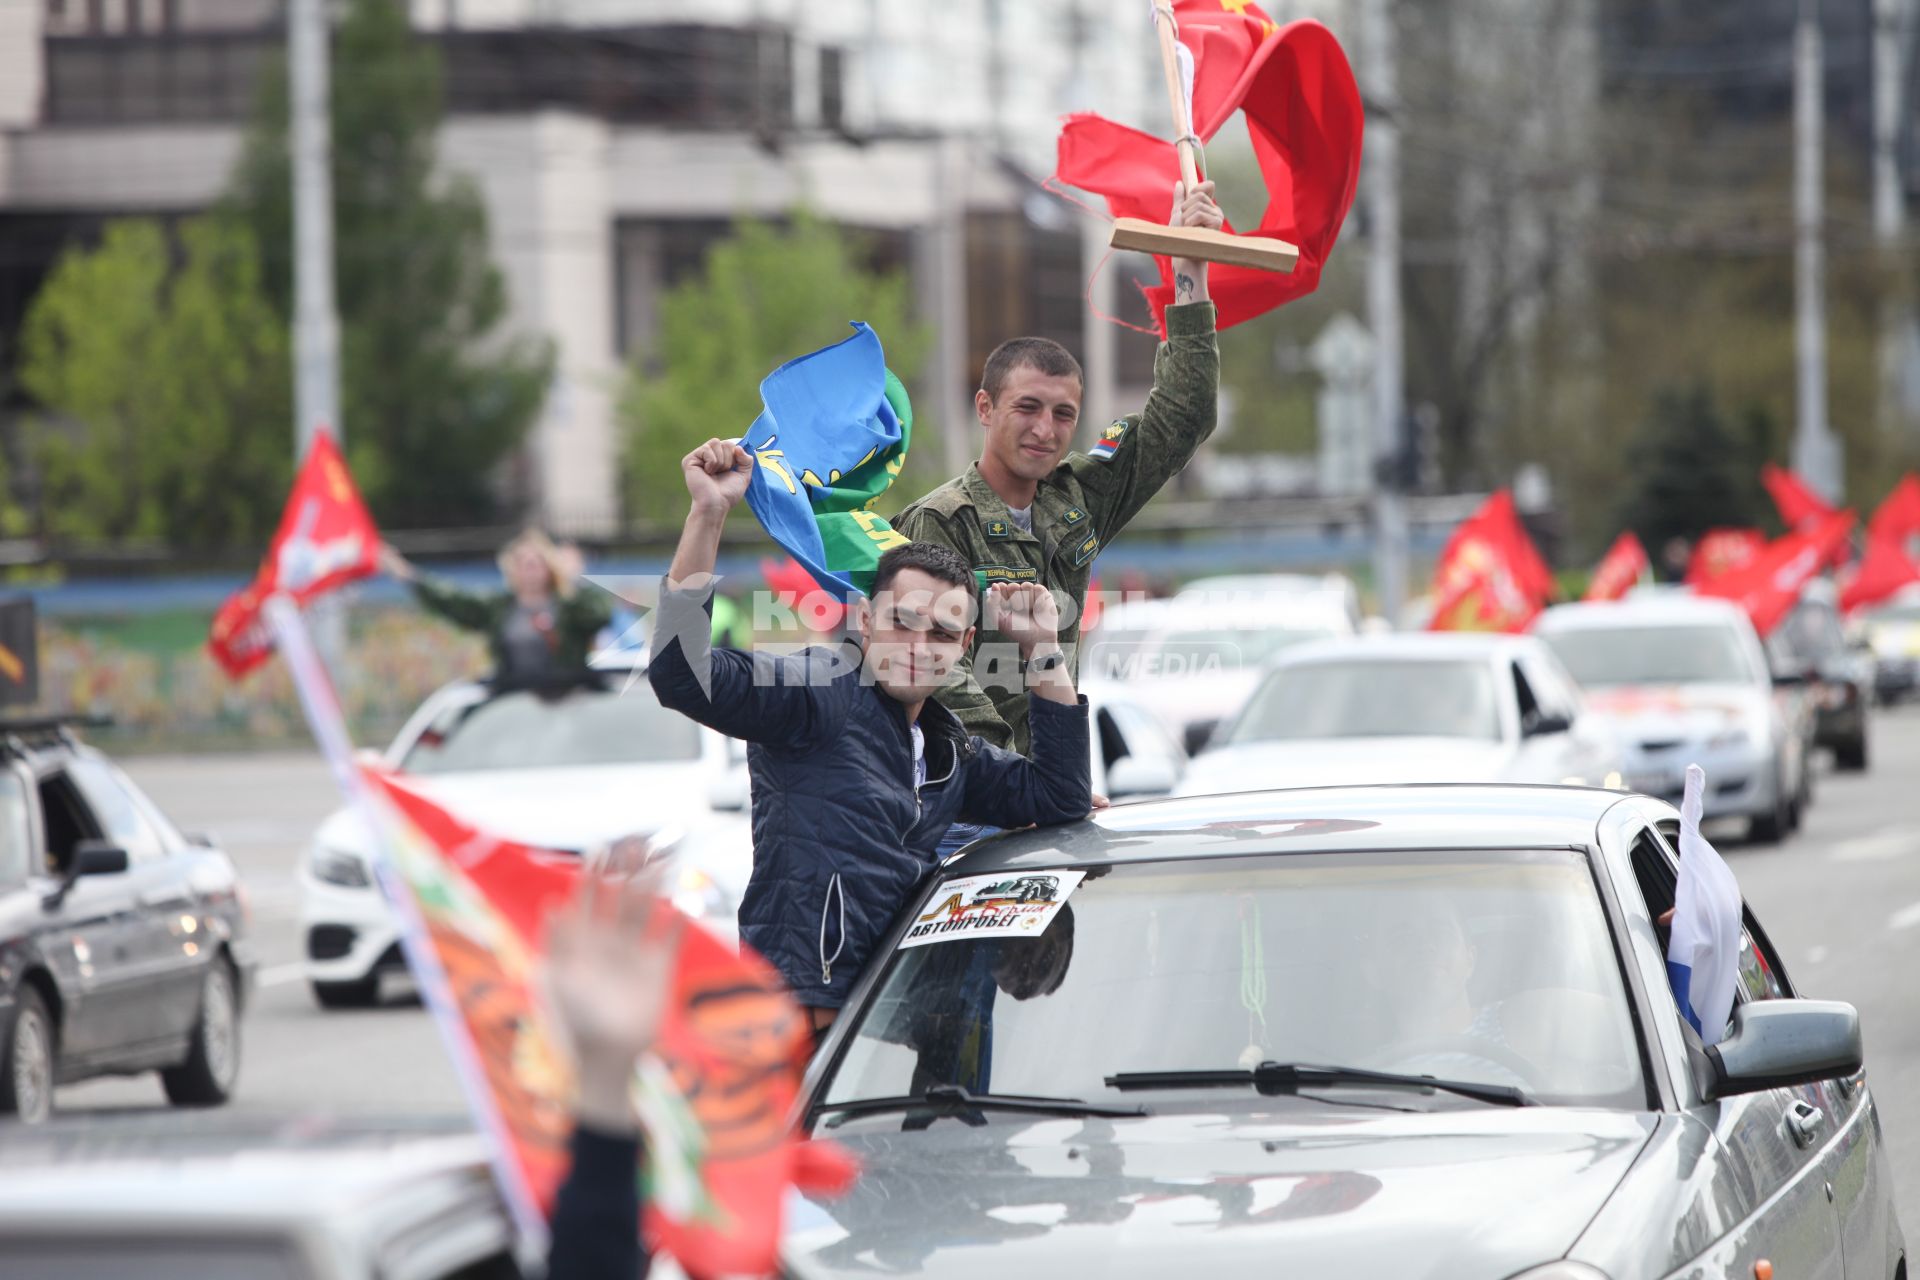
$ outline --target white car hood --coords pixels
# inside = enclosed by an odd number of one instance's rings
[[[407,782],[463,820],[486,833],[536,847],[585,850],[627,834],[648,834],[708,822],[714,817],[708,797],[713,771],[699,761],[681,763],[505,770],[406,777]],[[365,852],[365,840],[352,813],[340,810],[323,822],[317,839],[331,847]]]
[[[1307,740],[1247,743],[1205,751],[1192,761],[1175,795],[1204,795],[1253,790],[1341,785],[1512,781],[1509,776],[1516,753],[1505,743],[1477,739],[1408,737]]]
[[[1764,737],[1772,714],[1771,693],[1746,685],[1696,684],[1675,686],[1617,686],[1590,691],[1586,699],[1589,710],[1600,717],[1624,739],[1639,742],[1698,742],[1728,731],[1744,728]]]
[[[1261,679],[1260,669],[1252,668],[1173,677],[1142,678],[1126,682],[1123,686],[1131,700],[1149,711],[1178,738],[1190,724],[1221,721],[1233,717],[1248,701]]]

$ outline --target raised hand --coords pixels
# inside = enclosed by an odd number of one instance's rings
[[[1045,584],[1035,583],[998,583],[990,589],[986,602],[986,618],[988,625],[1016,643],[1023,659],[1032,657],[1035,651],[1057,644],[1060,621],[1058,602]]]
[[[724,512],[736,505],[746,493],[754,464],[751,454],[734,442],[715,438],[695,449],[683,459],[683,477],[696,509]]]
[[[1189,191],[1184,182],[1176,183],[1170,225],[1196,227],[1218,230],[1224,229],[1225,216],[1214,199],[1215,183],[1205,180]],[[1204,261],[1174,257],[1171,263],[1174,280],[1176,304],[1208,300],[1206,265]]]

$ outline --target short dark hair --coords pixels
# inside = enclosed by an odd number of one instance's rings
[[[999,345],[989,356],[983,372],[981,389],[985,391],[990,401],[996,402],[1008,376],[1017,368],[1030,367],[1045,375],[1055,377],[1074,377],[1084,390],[1085,378],[1081,365],[1065,347],[1051,339],[1030,336],[1011,339]]]
[[[975,594],[976,581],[972,565],[954,550],[944,545],[928,542],[911,542],[888,549],[879,559],[874,576],[873,591],[876,595],[887,588],[902,569],[913,569],[925,573],[938,581],[967,588],[970,598]]]

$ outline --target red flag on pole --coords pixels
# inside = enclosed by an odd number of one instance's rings
[[[1807,533],[1816,531],[1835,514],[1834,509],[1818,496],[1797,473],[1769,463],[1762,468],[1761,481],[1774,502],[1787,529],[1794,532]]]
[[[1750,564],[1766,546],[1765,536],[1757,529],[1722,528],[1710,530],[1702,535],[1694,547],[1684,579],[1686,586],[1696,587]]]
[[[1909,585],[1920,582],[1920,566],[1908,556],[1900,542],[1870,531],[1865,554],[1841,592],[1840,603],[1843,611],[1850,613],[1893,597]]]
[[[1510,491],[1501,489],[1456,529],[1440,556],[1434,579],[1431,630],[1467,630],[1524,631],[1556,592],[1552,576],[1519,519]]]
[[[1258,224],[1251,232],[1228,232],[1277,238],[1297,246],[1300,260],[1289,275],[1216,263],[1209,267],[1209,287],[1223,329],[1314,291],[1356,193],[1364,119],[1360,95],[1347,59],[1329,29],[1314,21],[1298,21],[1281,28],[1247,0],[1174,0],[1180,40],[1194,53],[1193,128],[1201,140],[1212,138],[1236,111],[1243,112],[1269,200]],[[1111,214],[1167,223],[1180,174],[1176,152],[1168,140],[1086,113],[1069,116],[1059,137],[1056,171],[1052,179],[1106,198]],[[1157,258],[1162,284],[1145,291],[1162,334],[1165,308],[1173,298],[1170,259]]]
[[[1920,533],[1920,475],[1907,473],[1874,513],[1869,526],[1870,538],[1884,538],[1897,545]]]
[[[1769,633],[1788,615],[1807,583],[1844,548],[1855,518],[1850,511],[1831,516],[1812,533],[1790,533],[1768,545],[1746,566],[1725,573],[1693,587],[1697,594],[1733,600],[1741,604],[1762,636]]]
[[[214,618],[208,642],[210,652],[231,677],[238,678],[265,662],[273,652],[273,638],[261,615],[267,597],[281,592],[301,606],[353,579],[374,575],[378,566],[379,533],[329,432],[317,431],[292,488],[280,524],[253,582],[223,603]]]
[[[1584,598],[1588,601],[1615,601],[1624,597],[1650,569],[1650,560],[1642,543],[1631,530],[1619,535],[1596,570]]]

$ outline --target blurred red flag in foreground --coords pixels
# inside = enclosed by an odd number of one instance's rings
[[[1769,463],[1762,467],[1761,479],[1788,530],[1801,533],[1815,532],[1835,514],[1834,509],[1819,497],[1796,472]]]
[[[1588,601],[1615,601],[1623,598],[1650,568],[1650,561],[1642,543],[1631,530],[1620,534],[1597,568],[1584,598]]]
[[[825,633],[839,625],[845,614],[845,607],[838,598],[820,587],[806,568],[790,556],[782,560],[762,558],[760,567],[767,585],[781,603],[796,612],[803,624],[815,631]]]
[[[675,975],[675,994],[655,1050],[659,1064],[642,1063],[635,1096],[648,1131],[646,1235],[695,1277],[767,1275],[775,1271],[787,1187],[833,1190],[853,1176],[852,1160],[836,1146],[801,1141],[788,1124],[812,1041],[803,1016],[773,970],[751,952],[738,952],[694,923],[684,930]],[[528,848],[478,832],[397,777],[363,769],[364,778],[406,820],[394,861],[413,899],[446,988],[435,1015],[456,1018],[484,1077],[475,1106],[492,1109],[527,1191],[542,1213],[549,1212],[567,1166],[569,1068],[544,1032],[534,984],[546,914],[572,899],[580,880],[581,860]]]
[[[1867,607],[1890,598],[1911,584],[1920,583],[1920,566],[1909,557],[1900,541],[1870,531],[1864,557],[1841,591],[1840,603],[1843,611],[1848,612]]]
[[[1289,275],[1216,263],[1209,268],[1209,288],[1223,329],[1314,291],[1354,197],[1359,173],[1364,118],[1359,91],[1344,53],[1329,29],[1314,21],[1298,21],[1281,28],[1247,0],[1175,0],[1179,38],[1192,52],[1195,64],[1192,127],[1202,140],[1212,138],[1237,110],[1243,113],[1269,200],[1257,228],[1244,234],[1278,238],[1299,248],[1299,261]],[[1169,141],[1088,113],[1069,115],[1058,140],[1056,172],[1051,180],[1106,197],[1111,214],[1168,223],[1180,171],[1176,151]],[[1145,292],[1161,333],[1165,334],[1164,310],[1173,298],[1170,259],[1157,258],[1162,284]],[[1116,20],[1137,20],[1131,12]]]
[[[1509,490],[1500,490],[1454,531],[1441,556],[1435,571],[1431,631],[1464,630],[1524,631],[1556,592],[1552,576],[1519,519]]]
[[[229,676],[237,679],[265,662],[274,651],[271,635],[260,614],[266,598],[279,591],[301,605],[356,578],[371,576],[377,571],[380,535],[330,434],[317,431],[292,488],[280,525],[253,582],[223,603],[213,620],[207,648]]]
[[[1790,533],[1768,545],[1750,563],[1693,586],[1697,594],[1740,602],[1762,636],[1771,632],[1790,612],[1808,581],[1842,552],[1856,517],[1850,511],[1830,516],[1812,533]]]
[[[1766,538],[1758,529],[1721,528],[1710,530],[1702,535],[1694,547],[1684,579],[1686,586],[1695,587],[1750,564],[1766,545]]]
[[[1869,527],[1870,537],[1890,540],[1897,545],[1920,532],[1920,475],[1909,473],[1904,476],[1873,515]]]

